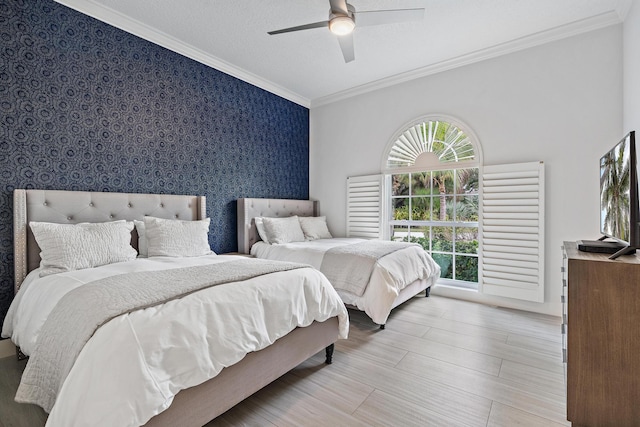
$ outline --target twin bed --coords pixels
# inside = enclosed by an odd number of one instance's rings
[[[308,264],[321,271],[327,276],[347,307],[364,311],[372,320],[383,328],[392,309],[423,291],[429,296],[430,287],[435,284],[440,274],[440,267],[419,245],[396,242],[369,241],[356,238],[333,238],[322,221],[324,217],[318,217],[318,201],[278,199],[244,198],[237,201],[239,252],[265,259],[298,262]],[[260,223],[268,220],[279,227],[275,234],[277,239],[282,236],[276,243],[263,241],[267,238],[264,231],[259,230]],[[372,265],[370,271],[359,267],[368,259]],[[354,287],[353,282],[359,277],[363,278],[361,287]],[[294,230],[299,219],[303,234]]]
[[[2,335],[11,338],[29,359],[16,399],[37,404],[50,411],[47,426],[100,425],[198,426],[203,425],[324,348],[329,364],[335,340],[348,336],[348,316],[343,303],[327,279],[316,270],[305,266],[208,253],[202,244],[184,240],[201,238],[206,222],[204,197],[188,196],[33,190],[14,190],[15,275],[16,296],[3,325]],[[136,256],[145,242],[148,258]],[[97,237],[101,244],[92,246],[88,237]],[[161,219],[149,222],[149,216]]]

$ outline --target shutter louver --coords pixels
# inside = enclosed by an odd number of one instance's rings
[[[482,293],[539,302],[544,302],[544,164],[539,162],[505,165],[485,166],[483,170],[481,278]]]
[[[347,237],[357,237],[375,239],[382,238],[381,231],[381,221],[383,217],[383,204],[382,199],[383,175],[372,175],[370,176],[349,177],[347,180],[347,228],[346,233]]]

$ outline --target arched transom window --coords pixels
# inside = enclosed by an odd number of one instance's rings
[[[432,167],[446,163],[476,161],[474,145],[466,134],[456,126],[447,122],[436,120],[429,120],[414,125],[403,131],[391,147],[387,160],[386,168],[389,169],[426,166]]]
[[[389,225],[391,239],[396,240],[417,242],[425,248],[441,267],[441,278],[453,285],[477,288],[478,276],[478,264],[479,160],[475,141],[458,126],[448,121],[426,119],[412,124],[399,132],[388,149],[384,169],[390,181],[390,206]]]

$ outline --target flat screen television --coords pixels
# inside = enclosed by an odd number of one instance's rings
[[[635,140],[635,132],[633,131],[628,134],[600,159],[600,231],[603,236],[600,240],[611,239],[619,245],[618,250],[609,258],[613,259],[621,255],[635,252],[635,248],[640,248],[640,231],[638,222],[640,218],[640,210],[638,196],[637,154]]]

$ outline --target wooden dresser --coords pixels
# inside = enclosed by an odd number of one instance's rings
[[[563,354],[565,362],[567,393],[567,418],[575,426],[640,426],[640,254],[623,256],[611,261],[606,254],[597,254],[578,251],[575,242],[563,242]]]

